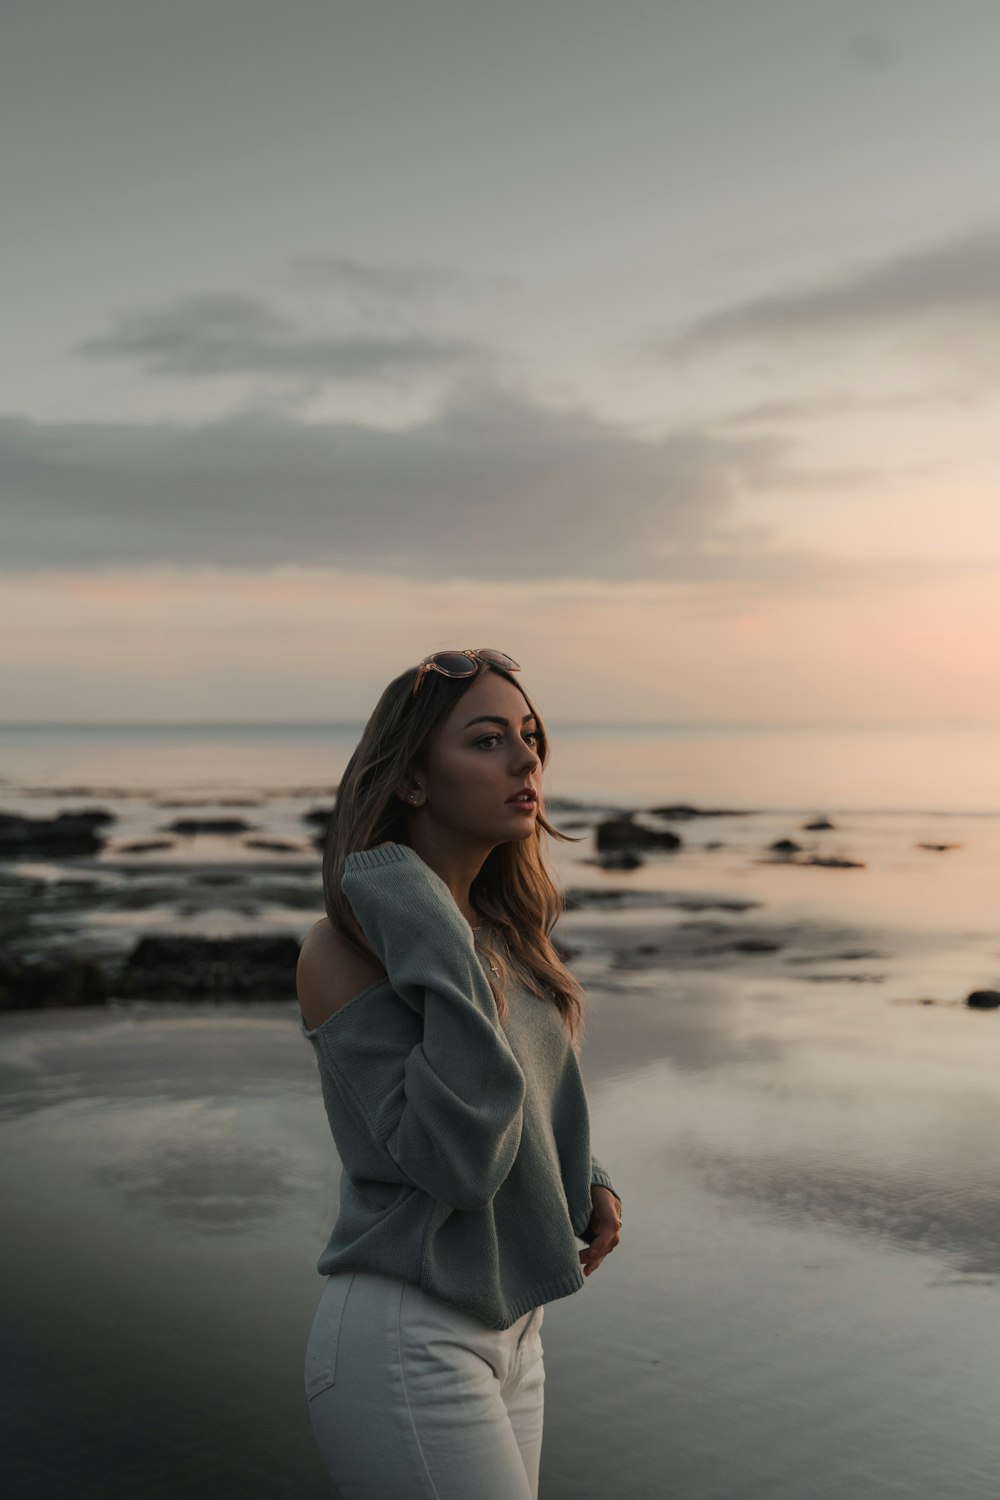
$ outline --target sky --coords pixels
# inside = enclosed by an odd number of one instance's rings
[[[516,657],[525,687],[550,722],[987,724],[1000,720],[1000,173],[1000,6],[989,0],[595,0],[213,0],[5,0],[0,28],[0,148],[4,209],[4,335],[0,364],[0,701],[6,722],[363,721],[389,679],[437,649],[489,645]]]

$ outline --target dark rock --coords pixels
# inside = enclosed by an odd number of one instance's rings
[[[760,901],[743,898],[725,898],[686,893],[645,890],[620,886],[613,888],[568,888],[564,895],[564,909],[568,911],[589,910],[593,911],[622,910],[631,911],[673,909],[692,911],[719,910],[737,912],[744,912],[763,905]]]
[[[256,827],[239,818],[207,818],[205,819],[178,819],[167,825],[162,831],[188,835],[203,833],[218,834],[232,834],[253,831]]]
[[[807,982],[812,983],[840,982],[861,983],[880,983],[884,981],[885,975],[865,973],[852,972],[841,974],[818,974],[805,976]]]
[[[782,853],[796,853],[801,851],[802,846],[791,839],[781,839],[768,846],[771,851]]]
[[[836,856],[804,855],[800,858],[794,858],[783,850],[774,859],[761,859],[756,863],[770,863],[796,867],[815,866],[833,868],[859,868],[863,869],[867,867],[866,863]],[[783,845],[791,841],[781,841]]]
[[[119,853],[134,853],[147,852],[176,847],[174,841],[170,840],[141,840],[117,845],[114,852]]]
[[[851,860],[845,857],[837,857],[833,856],[823,857],[814,855],[796,862],[800,864],[836,868],[866,868],[865,862]]]
[[[55,961],[31,962],[10,953],[0,954],[0,1010],[19,1010],[104,1005],[109,997],[109,982],[101,966],[92,959],[70,955]]]
[[[599,852],[627,849],[659,849],[672,851],[681,847],[683,842],[680,836],[667,829],[658,830],[645,827],[635,823],[630,815],[623,815],[606,820],[597,826],[596,833],[596,845]]]
[[[61,812],[58,816],[62,818],[68,818],[89,824],[94,827],[103,826],[117,822],[117,816],[108,809],[72,809]]]
[[[997,1009],[1000,1005],[1000,991],[992,990],[976,990],[967,995],[966,1004],[969,1008],[984,1009]]]
[[[152,999],[184,998],[287,999],[295,995],[295,973],[300,944],[293,938],[285,935],[236,937],[228,939],[152,935],[141,939],[127,960],[120,982],[121,994]]]
[[[545,809],[548,813],[559,814],[566,812],[587,813],[603,813],[616,812],[620,810],[612,804],[601,802],[589,802],[556,795],[544,797]]]
[[[868,959],[888,959],[891,955],[876,949],[847,949],[840,952],[798,955],[787,958],[787,963],[801,965],[813,963],[840,961],[852,961]]]
[[[262,838],[248,838],[244,841],[244,847],[271,850],[277,852],[301,852],[300,845],[285,840]]]
[[[960,843],[941,843],[919,842],[914,847],[925,849],[932,851],[939,852],[963,847]]]
[[[0,858],[12,859],[32,855],[46,857],[87,855],[99,852],[104,843],[104,836],[96,831],[96,825],[107,821],[110,815],[97,811],[89,814],[61,813],[53,818],[34,818],[17,814],[0,813]]]
[[[325,831],[332,815],[333,808],[320,808],[307,811],[302,814],[302,821],[309,824],[314,824],[319,828]]]
[[[196,798],[192,797],[163,798],[157,801],[155,805],[160,809],[185,808],[204,806],[245,807],[260,807],[264,804],[259,797],[233,797]]]
[[[836,826],[831,820],[825,817],[821,817],[801,825],[804,831],[833,830]]]
[[[644,860],[634,850],[624,849],[603,851],[594,862],[604,869],[626,871],[635,869],[644,865]]]
[[[690,805],[680,804],[652,808],[649,811],[658,816],[674,820],[689,819],[697,817],[718,817],[747,816],[751,814],[746,809],[701,809]]]

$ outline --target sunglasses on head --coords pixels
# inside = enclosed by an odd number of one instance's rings
[[[520,666],[512,658],[501,652],[487,648],[435,652],[418,663],[417,674],[410,696],[415,697],[419,691],[427,674],[432,670],[451,678],[458,679],[477,675],[488,662],[508,671],[520,671]]]

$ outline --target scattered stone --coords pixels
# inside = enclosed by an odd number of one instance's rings
[[[842,974],[818,974],[805,976],[807,982],[814,983],[837,982],[866,983],[879,983],[884,982],[885,976],[880,974],[862,973],[855,972]]]
[[[301,816],[303,822],[314,825],[325,832],[332,814],[333,808],[320,808],[306,811]]]
[[[679,835],[667,829],[656,830],[636,824],[631,815],[626,814],[605,820],[596,828],[596,845],[599,852],[627,849],[656,849],[673,851],[681,847],[683,842]]]
[[[209,797],[197,798],[188,796],[179,798],[160,799],[154,805],[161,809],[165,809],[189,807],[260,807],[264,805],[263,801],[256,797]]]
[[[614,889],[573,887],[566,891],[564,909],[568,911],[581,910],[621,910],[677,909],[695,912],[714,910],[744,912],[764,905],[760,900],[741,898],[724,898],[686,893],[676,893],[620,887]]]
[[[113,852],[118,853],[140,853],[175,848],[177,844],[172,840],[141,840],[115,846]]]
[[[116,801],[132,799],[152,802],[161,793],[161,788],[130,787],[56,786],[47,785],[39,787],[22,787],[22,796],[43,798],[64,797],[92,798],[102,797]]]
[[[892,956],[874,949],[858,949],[856,950],[846,950],[838,953],[790,956],[786,961],[790,964],[807,964],[821,962],[858,960],[869,959],[886,959]]]
[[[937,852],[946,851],[952,849],[957,849],[963,846],[959,843],[942,843],[918,842],[915,847]]]
[[[238,818],[208,818],[204,819],[178,819],[161,830],[185,835],[206,834],[233,834],[253,831],[256,826]]]
[[[797,859],[782,851],[775,859],[759,859],[755,863],[767,863],[798,867],[815,866],[833,868],[868,868],[864,862],[851,860],[844,857],[811,855],[807,855]],[[786,839],[782,844],[791,844]],[[777,844],[771,848],[779,848]]]
[[[29,855],[47,857],[86,855],[99,853],[106,839],[96,830],[99,825],[114,820],[113,814],[97,810],[92,812],[63,812],[53,817],[34,818],[18,814],[0,813],[0,858],[19,859]]]
[[[768,846],[771,851],[779,853],[796,853],[801,851],[802,846],[791,839],[781,839]]]
[[[979,990],[971,992],[967,997],[966,1002],[967,1007],[985,1010],[990,1009],[997,1009],[1000,1005],[1000,991],[994,990]]]
[[[637,852],[627,849],[603,851],[596,859],[586,861],[607,870],[614,870],[629,871],[643,866],[645,862]]]
[[[590,813],[619,811],[609,803],[598,803],[583,801],[561,796],[544,796],[546,811],[554,813],[571,812]]]
[[[244,847],[271,850],[277,852],[285,852],[296,853],[301,852],[301,845],[285,840],[261,838],[248,838],[243,841]]]
[[[773,952],[778,951],[784,946],[781,942],[760,938],[747,938],[734,941],[725,945],[728,949],[745,952]]]
[[[828,818],[823,816],[801,825],[804,831],[832,830],[837,826]]]
[[[667,806],[649,809],[650,812],[658,816],[674,820],[689,819],[697,817],[735,817],[752,815],[747,809],[704,809],[684,804],[676,804]]]

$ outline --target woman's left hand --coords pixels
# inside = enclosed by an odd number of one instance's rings
[[[588,1228],[596,1232],[596,1237],[588,1247],[580,1252],[580,1260],[584,1275],[587,1276],[600,1265],[606,1255],[620,1243],[621,1201],[604,1185],[592,1184],[591,1197],[593,1209]]]

